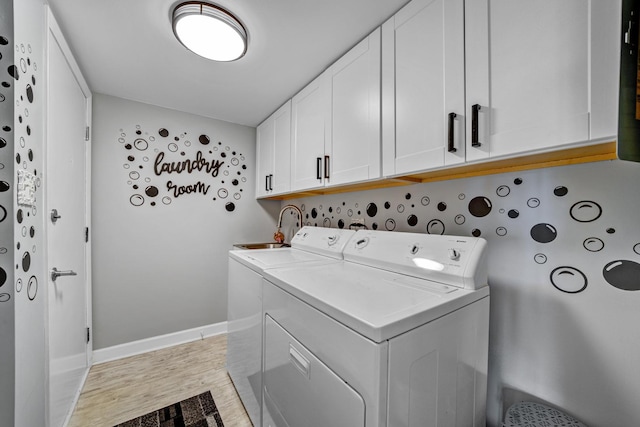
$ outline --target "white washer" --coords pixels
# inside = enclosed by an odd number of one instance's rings
[[[488,351],[489,294],[485,255],[486,241],[479,238],[375,231],[358,231],[344,249],[344,261],[323,266],[307,265],[266,270],[264,283],[263,427],[365,426],[369,427],[434,426],[484,426]]]
[[[229,250],[228,291],[228,326],[227,349],[227,370],[254,426],[260,426],[262,382],[261,378],[262,358],[262,275],[265,270],[272,268],[295,265],[327,264],[342,261],[342,252],[347,242],[356,231],[311,227],[304,227],[294,236],[290,248],[269,249]]]

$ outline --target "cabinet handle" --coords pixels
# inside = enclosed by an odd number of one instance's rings
[[[269,190],[272,191],[273,191],[272,180],[273,182],[273,174],[270,174],[269,177]]]
[[[269,175],[265,175],[265,191],[269,191]]]
[[[317,178],[319,180],[323,179],[322,178],[321,171],[322,163],[322,159],[321,157],[317,157]]]
[[[471,147],[479,147],[482,145],[479,141],[478,134],[478,114],[482,107],[478,104],[474,104],[472,107],[472,124],[471,128],[472,136],[472,140]]]
[[[457,151],[457,150],[454,145],[454,121],[457,116],[456,113],[451,112],[453,113],[449,113],[448,118],[448,152],[452,152],[453,153]]]
[[[324,157],[324,178],[328,179],[330,178],[329,173],[329,157],[330,156],[326,155]]]

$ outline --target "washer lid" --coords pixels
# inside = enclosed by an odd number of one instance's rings
[[[473,302],[489,295],[489,287],[473,291],[394,273],[358,264],[346,262],[340,262],[327,265],[310,265],[298,267],[287,267],[268,270],[263,273],[266,279],[355,331],[376,342],[381,342],[436,319]]]
[[[303,263],[309,263],[314,262],[319,263],[338,262],[338,260],[321,255],[296,249],[288,248],[279,248],[277,249],[233,250],[229,251],[229,256],[256,271],[261,272],[266,269],[297,265]]]

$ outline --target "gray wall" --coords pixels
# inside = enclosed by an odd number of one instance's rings
[[[15,169],[28,172],[36,176],[38,184],[35,192],[36,202],[32,207],[18,206],[14,195],[15,335],[15,426],[36,426],[45,425],[46,356],[45,331],[46,296],[47,292],[45,230],[44,221],[46,216],[45,207],[44,147],[45,135],[44,116],[46,88],[46,68],[43,42],[45,33],[43,0],[20,0],[14,2],[14,29],[15,35],[14,58],[20,77],[15,83],[14,146]]]
[[[346,228],[354,218],[364,218],[369,228],[462,235],[479,235],[487,239],[489,251],[489,281],[491,292],[490,349],[488,419],[491,426],[497,426],[504,406],[510,404],[513,396],[522,393],[558,406],[582,419],[587,425],[608,427],[640,425],[640,408],[637,401],[640,394],[640,309],[640,191],[640,164],[613,161],[415,185],[388,189],[305,198],[287,201],[302,206],[305,224]]]
[[[93,305],[94,350],[156,336],[226,321],[227,275],[227,253],[233,243],[272,239],[279,203],[271,201],[259,202],[255,201],[255,129],[95,93],[93,108],[92,185]],[[200,159],[205,168],[169,173],[170,165]]]
[[[14,99],[14,81],[7,70],[14,64],[13,6],[11,0],[1,0],[0,5],[0,37],[7,41],[7,45],[0,45],[0,81],[9,83],[11,87],[0,87],[0,247],[0,397],[0,418],[9,425],[13,425],[14,389],[14,295],[13,284],[14,280],[13,269],[13,213],[14,163],[13,157]]]

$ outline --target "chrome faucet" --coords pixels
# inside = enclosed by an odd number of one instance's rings
[[[279,214],[279,218],[277,226],[277,230],[274,234],[274,240],[279,243],[284,243],[285,239],[284,235],[281,231],[282,220],[283,214],[286,210],[291,209],[295,210],[298,213],[299,217],[300,229],[302,226],[303,214],[299,208],[294,205],[290,204],[284,206],[281,210]]]

